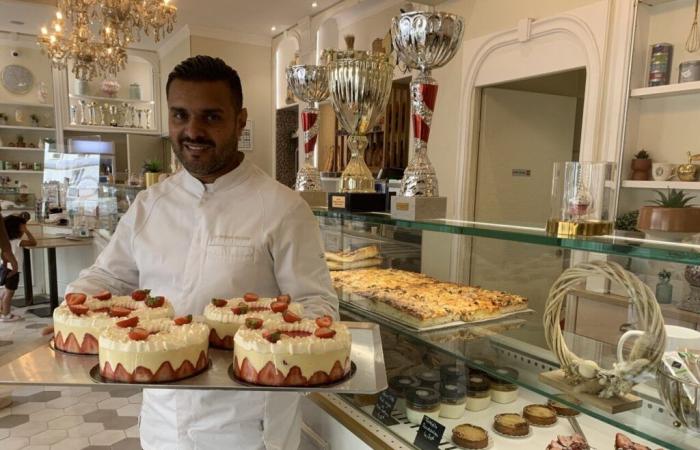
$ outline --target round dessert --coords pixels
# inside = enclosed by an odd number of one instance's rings
[[[396,398],[396,402],[395,406],[398,411],[404,413],[406,412],[406,393],[408,389],[415,388],[420,386],[420,381],[416,378],[412,376],[402,375],[392,377],[388,381],[388,389]]]
[[[523,410],[523,416],[531,425],[538,426],[547,426],[552,425],[557,422],[557,417],[555,411],[547,405],[542,405],[534,404],[525,406]]]
[[[170,318],[174,315],[172,305],[163,296],[151,297],[150,290],[139,289],[132,292],[130,296],[114,296],[107,291],[91,296],[81,293],[66,293],[65,300],[53,313],[54,339],[55,348],[62,351],[79,354],[98,354],[98,339],[101,332],[117,322],[126,318],[138,317],[144,319]]]
[[[351,335],[347,327],[328,316],[323,316],[314,320],[300,319],[293,322],[277,319],[264,320],[257,318],[249,318],[241,329],[235,334],[234,341],[233,361],[234,373],[238,378],[249,383],[270,386],[316,386],[338,381],[344,378],[350,370]]]
[[[210,327],[210,344],[215,347],[231,350],[233,346],[234,335],[248,318],[258,318],[264,321],[273,318],[281,318],[287,322],[292,323],[299,320],[303,313],[303,306],[297,303],[291,304],[291,299],[289,295],[281,295],[276,298],[261,298],[255,293],[246,293],[242,298],[224,299],[212,299],[211,303],[205,307],[204,314],[205,323]]]
[[[424,369],[414,375],[420,380],[421,386],[437,390],[439,386],[441,379],[441,375],[438,370],[430,369]]]
[[[101,377],[109,380],[127,383],[157,383],[174,381],[194,375],[206,369],[208,365],[208,341],[209,329],[205,324],[192,321],[192,315],[173,319],[159,319],[143,320],[138,317],[126,318],[105,330],[99,337],[99,364]]]
[[[461,418],[464,413],[467,399],[467,391],[466,386],[459,384],[441,384],[439,392],[440,392],[441,404],[439,417],[457,419]]]
[[[516,437],[527,436],[530,431],[530,426],[527,420],[518,414],[512,413],[507,413],[505,414],[499,414],[495,416],[493,426],[495,431],[503,435]]]
[[[557,399],[563,400],[571,404],[580,405],[581,402],[573,396],[566,394],[559,394],[553,398],[548,400],[547,405],[554,410],[557,415],[563,417],[571,417],[579,415],[581,412],[571,407],[566,404],[557,401]]]
[[[469,424],[461,424],[453,428],[452,435],[452,441],[457,445],[463,448],[472,449],[485,449],[488,445],[488,433],[483,428]]]
[[[467,380],[467,396],[465,409],[471,411],[480,411],[489,407],[491,402],[490,391],[490,385],[486,376],[474,371],[469,376]]]
[[[489,375],[490,382],[491,396],[492,401],[503,404],[515,402],[518,396],[518,386],[509,380],[517,380],[519,375],[518,371],[514,369],[505,367],[494,368],[495,375]]]
[[[437,421],[441,410],[440,395],[438,392],[432,389],[423,387],[409,389],[406,394],[406,415],[409,422],[418,425],[422,422],[423,416],[427,416]]]

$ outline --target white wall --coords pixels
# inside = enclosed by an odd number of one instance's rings
[[[191,40],[191,52],[192,56],[200,54],[213,56],[221,58],[238,72],[241,79],[243,89],[244,105],[248,111],[248,117],[253,120],[254,134],[254,150],[246,154],[246,158],[254,163],[268,174],[273,175],[273,162],[274,156],[273,137],[272,91],[271,93],[273,67],[270,47],[219,40],[192,35]]]
[[[191,55],[190,42],[190,37],[187,29],[183,29],[180,33],[184,34],[181,36],[174,36],[171,38],[177,40],[159,52],[160,63],[161,95],[161,127],[163,135],[168,135],[168,112],[166,91],[166,85],[169,73],[174,69],[174,67]]]

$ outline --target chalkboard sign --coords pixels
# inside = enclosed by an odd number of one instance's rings
[[[386,390],[381,393],[371,414],[385,425],[395,425],[399,423],[392,416],[392,411],[396,402],[396,397],[387,390]]]
[[[436,450],[441,442],[446,427],[425,415],[424,415],[416,436],[414,443],[415,446],[423,450]]]

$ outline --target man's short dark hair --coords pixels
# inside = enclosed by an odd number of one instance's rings
[[[27,220],[25,218],[18,215],[9,215],[4,218],[4,225],[6,229],[9,239],[11,240],[20,238],[23,234],[21,230],[21,225],[26,224]]]
[[[237,72],[231,67],[226,64],[222,59],[204,55],[197,55],[186,59],[176,66],[169,75],[166,85],[166,97],[169,93],[169,88],[173,80],[177,79],[187,81],[224,81],[228,83],[232,93],[233,104],[237,111],[241,110],[243,103],[243,99],[241,82]]]

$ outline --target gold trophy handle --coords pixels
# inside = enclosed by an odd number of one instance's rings
[[[688,158],[688,163],[692,165],[693,161],[700,161],[700,154],[691,155],[691,153],[689,152],[687,152]]]

